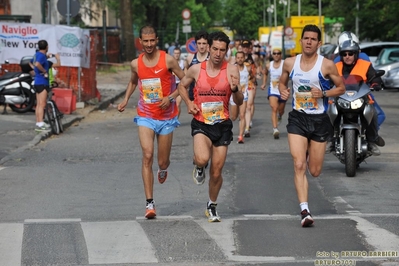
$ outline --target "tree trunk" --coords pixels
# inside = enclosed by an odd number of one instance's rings
[[[123,48],[124,60],[129,61],[133,60],[136,56],[136,51],[134,39],[133,28],[133,24],[132,9],[131,0],[121,0],[120,5],[121,24],[122,38]]]

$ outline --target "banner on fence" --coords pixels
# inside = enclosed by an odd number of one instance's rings
[[[0,64],[4,63],[7,59],[11,63],[19,63],[21,58],[25,56],[34,55],[36,51],[38,41],[43,39],[47,41],[49,45],[48,52],[54,54],[58,53],[60,55],[61,65],[64,66],[90,68],[90,34],[89,30],[85,30],[78,27],[73,27],[57,25],[41,24],[15,23],[6,23],[0,22]]]

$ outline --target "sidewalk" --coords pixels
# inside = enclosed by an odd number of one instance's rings
[[[13,112],[10,108],[6,108],[7,114],[2,114],[5,106],[0,106],[0,137],[1,141],[0,152],[0,166],[6,162],[13,159],[17,159],[17,154],[35,146],[42,141],[52,136],[51,131],[46,131],[38,133],[34,131],[35,119],[35,112],[29,112],[21,114]],[[75,110],[72,114],[65,115],[63,121],[64,130],[77,122],[85,118],[88,114],[96,110],[101,110],[105,109],[118,98],[124,95],[130,76],[130,70],[126,69],[115,73],[105,73],[101,72],[97,74],[97,86],[101,96],[101,101],[90,104],[86,103],[84,108]],[[62,133],[58,136],[62,137]]]

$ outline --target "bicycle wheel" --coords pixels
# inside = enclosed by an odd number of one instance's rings
[[[63,126],[62,119],[64,116],[65,115],[61,112],[59,110],[55,102],[54,105],[57,116],[57,120],[60,132],[62,133],[64,130]]]
[[[58,135],[60,132],[57,118],[56,113],[53,102],[51,100],[47,102],[46,108],[46,112],[48,120],[49,123],[53,134],[54,134]]]

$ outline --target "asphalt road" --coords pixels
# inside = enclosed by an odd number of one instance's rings
[[[69,128],[61,135],[53,137],[15,156],[0,167],[0,265],[257,265],[327,265],[333,263],[340,265],[399,265],[399,204],[398,184],[399,127],[397,118],[399,91],[381,91],[375,95],[388,116],[380,132],[387,143],[379,157],[371,157],[359,169],[356,178],[346,178],[344,167],[333,155],[326,155],[323,173],[319,178],[309,178],[310,195],[309,200],[310,208],[315,220],[315,227],[303,229],[300,225],[299,208],[293,182],[293,167],[288,147],[285,127],[287,115],[283,117],[280,140],[273,140],[270,113],[265,91],[258,90],[253,130],[243,145],[236,143],[237,120],[234,127],[235,138],[229,149],[227,161],[223,172],[224,182],[218,201],[218,211],[222,219],[222,223],[208,223],[204,214],[207,197],[207,185],[197,186],[192,180],[192,139],[190,135],[190,117],[183,108],[180,127],[175,131],[168,180],[162,185],[156,182],[154,190],[158,218],[152,221],[143,219],[145,202],[141,177],[141,153],[136,126],[132,121],[137,93],[129,103],[130,109],[121,114],[111,107],[106,110],[94,112]],[[155,157],[153,171],[157,170]]]

